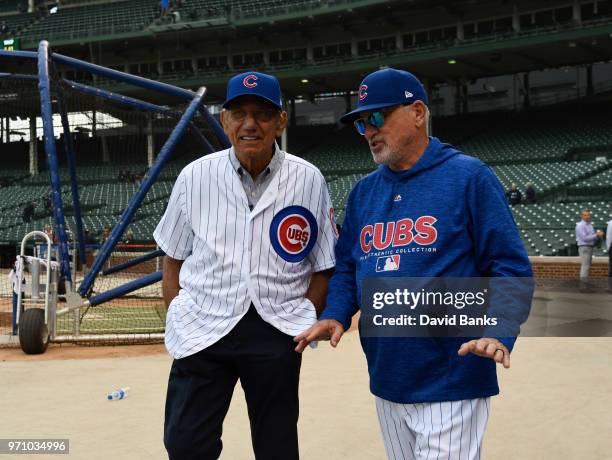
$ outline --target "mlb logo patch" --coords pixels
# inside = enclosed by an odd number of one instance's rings
[[[376,272],[395,271],[399,269],[400,261],[400,254],[395,254],[397,255],[378,257],[377,259],[376,268]]]

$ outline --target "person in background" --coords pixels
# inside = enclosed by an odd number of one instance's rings
[[[34,215],[35,209],[35,203],[33,202],[29,202],[24,206],[22,214],[22,218],[24,223],[30,223],[32,220]]]
[[[57,238],[50,223],[46,223],[43,231],[50,237],[52,243],[55,244],[57,243]]]
[[[516,183],[512,183],[511,188],[507,193],[508,201],[511,206],[514,206],[520,204],[522,199],[522,195],[519,189],[518,188]]]
[[[132,230],[131,229],[127,231],[125,237],[123,241],[124,244],[134,244],[134,234]]]
[[[102,235],[100,241],[100,245],[103,245],[110,236],[110,228],[108,227],[104,227],[102,233]]]
[[[89,230],[90,229],[85,229],[84,232],[84,241],[86,245],[94,245],[96,244],[96,240],[95,239]]]
[[[575,232],[581,265],[580,272],[580,292],[590,292],[588,281],[594,247],[600,240],[604,234],[601,230],[595,230],[591,220],[592,215],[590,210],[585,208],[581,212],[581,220],[576,225]]]

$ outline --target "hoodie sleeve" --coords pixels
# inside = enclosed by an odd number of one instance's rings
[[[529,260],[512,215],[504,197],[504,192],[498,179],[488,166],[482,164],[471,178],[467,188],[466,196],[470,230],[473,240],[478,268],[484,277],[505,278],[504,280],[492,280],[492,286],[503,286],[503,289],[492,289],[490,313],[500,319],[503,326],[490,335],[497,336],[511,350],[521,325],[528,318],[533,292],[533,276]]]
[[[355,233],[355,216],[352,204],[354,201],[355,189],[353,189],[347,202],[346,214],[335,250],[336,254],[336,266],[334,274],[330,280],[329,285],[326,307],[319,319],[333,319],[339,321],[347,331],[351,324],[351,318],[358,310],[356,276],[356,267],[353,259],[354,245],[358,244],[358,237]]]

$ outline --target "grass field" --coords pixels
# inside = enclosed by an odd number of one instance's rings
[[[119,334],[142,333],[163,333],[165,328],[165,318],[166,310],[161,299],[157,298],[120,298],[95,307],[84,308],[80,309],[80,334]],[[7,335],[11,334],[12,298],[2,297],[0,301],[0,335]],[[74,329],[74,311],[58,317],[57,328],[57,335],[72,334]],[[61,303],[57,306],[61,308],[65,305]]]
[[[81,309],[79,313],[80,317],[80,334],[119,334],[142,333],[163,333],[165,326],[165,317],[166,311],[161,298],[161,283],[155,283],[118,299],[114,299],[100,305]],[[1,270],[0,275],[0,335],[7,335],[11,334],[12,310],[12,295],[9,274],[9,270]],[[116,275],[98,278],[95,284],[93,294],[102,293],[140,277],[143,273],[122,273]],[[73,334],[75,313],[71,312],[58,318],[57,329],[57,335]],[[58,303],[58,309],[64,308],[65,304],[61,299]],[[77,286],[82,278],[82,272],[77,275]],[[29,284],[29,274],[26,277]]]

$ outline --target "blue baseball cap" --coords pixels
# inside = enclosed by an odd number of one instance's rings
[[[357,108],[341,117],[340,120],[343,123],[350,123],[357,119],[361,112],[375,110],[401,104],[409,104],[419,100],[428,106],[428,98],[425,89],[422,84],[413,74],[406,71],[390,68],[386,68],[372,73],[366,76],[359,86]]]
[[[282,110],[282,102],[280,85],[276,77],[266,74],[253,71],[249,71],[235,76],[230,79],[227,86],[227,93],[226,100],[223,105],[225,109],[232,101],[241,96],[251,95],[259,97],[272,104],[280,110]]]

